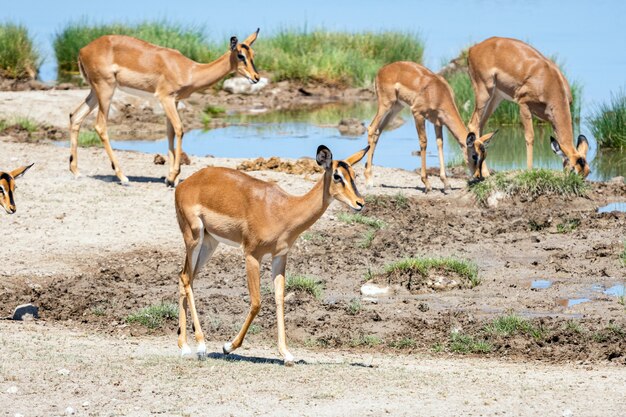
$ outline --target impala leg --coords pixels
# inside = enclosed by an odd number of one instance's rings
[[[70,170],[77,179],[80,175],[77,165],[77,153],[79,132],[84,119],[95,109],[98,104],[98,101],[93,88],[85,99],[70,115]]]
[[[99,109],[95,126],[94,125],[96,131],[100,137],[106,152],[110,159],[112,168],[115,172],[117,177],[123,185],[128,184],[129,180],[123,173],[116,157],[111,147],[108,135],[107,124],[111,101],[115,90],[115,84],[101,83],[94,86],[96,91],[99,105]]]
[[[167,133],[168,143],[168,162],[169,168],[168,172],[174,172],[175,152],[174,141],[175,137],[175,133],[174,128],[169,119],[170,118],[166,118]]]
[[[426,170],[426,160],[427,138],[425,126],[425,119],[417,114],[414,114],[414,119],[419,139],[420,145],[421,167],[421,178],[425,186],[425,192],[430,192],[432,188],[429,183]]]
[[[168,155],[170,156],[170,170],[166,179],[166,185],[175,187],[179,182],[180,168],[180,163],[182,152],[182,146],[183,132],[182,123],[176,107],[176,102],[173,98],[167,97],[166,99],[162,99],[161,102],[167,117],[174,131],[177,140],[174,152],[174,161],[172,165],[171,158],[172,148],[171,144],[174,141],[170,140],[170,150]]]
[[[284,316],[284,298],[285,278],[286,256],[287,255],[274,257],[272,264],[272,274],[274,282],[276,308],[278,335],[278,346],[280,354],[283,356],[285,365],[290,366],[294,364],[294,357],[288,350],[286,342],[286,338]]]
[[[435,125],[435,129],[436,137],[438,152],[440,168],[440,178],[444,186],[444,191],[451,188],[446,175],[445,169],[445,165],[443,151],[443,129],[441,125]]]
[[[250,309],[248,314],[240,331],[232,342],[225,343],[223,347],[223,353],[228,354],[240,347],[251,323],[260,310],[260,268],[259,259],[250,254],[246,255],[246,266],[247,278],[250,300]]]
[[[524,133],[526,145],[527,155],[527,169],[531,170],[533,166],[533,155],[534,133],[532,119],[532,114],[529,108],[526,104],[519,103],[520,113],[520,118],[524,129]]]
[[[377,114],[372,121],[368,129],[368,140],[369,148],[364,172],[366,189],[373,187],[374,183],[372,171],[374,154],[380,135],[388,123],[393,120],[393,119],[402,108],[401,104],[388,101],[384,101],[379,98]]]

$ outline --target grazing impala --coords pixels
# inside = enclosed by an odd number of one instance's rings
[[[527,168],[532,170],[534,134],[532,120],[533,115],[552,124],[556,138],[551,137],[551,146],[555,153],[562,157],[564,166],[586,177],[590,171],[586,158],[589,145],[583,134],[578,137],[577,146],[573,147],[573,131],[570,107],[572,96],[568,82],[556,64],[529,45],[516,39],[492,37],[470,48],[468,57],[469,71],[476,100],[475,108],[469,126],[471,130],[479,134],[489,117],[504,99],[516,102],[520,109],[520,117],[524,128],[527,153]]]
[[[23,175],[23,174],[35,164],[26,165],[9,172],[0,172],[0,204],[5,209],[8,214],[14,214],[16,211],[16,205],[14,200],[15,180]]]
[[[187,58],[176,50],[160,47],[135,38],[119,35],[109,35],[98,38],[80,50],[78,61],[79,69],[84,79],[89,83],[91,90],[86,98],[70,116],[70,133],[71,145],[70,170],[75,176],[79,175],[77,164],[77,148],[79,132],[83,120],[98,106],[98,113],[95,128],[112,163],[112,167],[122,184],[128,184],[128,179],[123,173],[111,148],[107,131],[107,122],[111,101],[116,87],[132,89],[152,93],[159,99],[167,118],[167,133],[169,144],[169,172],[165,183],[171,186],[178,185],[182,148],[183,128],[177,109],[178,102],[190,96],[193,92],[205,89],[232,72],[237,72],[256,84],[260,78],[254,64],[254,53],[251,47],[258,35],[259,29],[240,44],[235,36],[231,38],[229,51],[211,63],[198,63]],[[178,139],[174,149],[174,135]]]
[[[245,257],[248,289],[250,297],[250,310],[240,331],[232,341],[223,345],[223,351],[227,354],[240,347],[251,323],[260,309],[260,263],[264,254],[272,255],[272,277],[274,281],[278,334],[278,347],[286,365],[293,365],[294,358],[287,349],[284,320],[284,292],[287,255],[295,240],[321,217],[334,198],[359,212],[365,204],[354,183],[355,174],[351,166],[363,158],[368,148],[363,149],[343,161],[333,161],[331,151],[323,145],[318,147],[316,161],[325,171],[322,177],[307,194],[300,196],[289,195],[277,185],[259,180],[238,171],[226,168],[210,167],[200,170],[182,182],[175,192],[176,213],[186,246],[186,256],[179,283],[180,301],[178,344],[183,355],[191,353],[186,338],[186,310],[189,303],[197,347],[198,358],[202,358],[206,353],[204,337],[196,309],[192,290],[194,277],[214,252],[220,242],[242,248]]]
[[[484,151],[485,145],[495,133],[485,135],[478,139],[465,127],[456,107],[452,90],[444,78],[416,63],[403,61],[389,64],[380,69],[375,80],[378,103],[378,110],[368,129],[369,152],[365,172],[366,185],[373,186],[372,164],[375,148],[381,133],[391,120],[401,111],[405,104],[409,107],[413,115],[420,143],[421,167],[421,177],[427,193],[431,189],[426,172],[426,154],[427,138],[424,120],[428,120],[435,125],[435,129],[440,165],[440,177],[446,190],[450,187],[445,173],[443,150],[443,126],[447,127],[460,145],[469,168],[474,178],[490,175],[483,159],[487,156]]]

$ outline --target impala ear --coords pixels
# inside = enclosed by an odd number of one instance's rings
[[[550,139],[550,145],[553,152],[564,159],[568,158],[566,156],[563,152],[558,142],[555,138],[551,136]]]
[[[256,40],[257,39],[260,28],[257,28],[256,32],[255,32],[246,38],[243,43],[249,46],[251,46]]]
[[[10,175],[15,179],[19,178],[20,177],[28,170],[34,165],[34,163],[26,166],[23,166],[14,170],[10,172]]]
[[[498,132],[498,130],[495,130],[493,133],[484,135],[478,139],[478,142],[486,147],[488,146],[491,140]],[[469,134],[468,137],[469,139]]]
[[[326,169],[330,169],[332,165],[333,158],[330,149],[323,145],[320,145],[317,150],[316,160],[319,165]]]
[[[238,43],[238,39],[236,36],[232,36],[230,39],[230,47],[231,51],[235,51]]]
[[[369,144],[367,147],[357,152],[345,159],[345,162],[352,166],[353,165],[359,162],[367,153],[370,148]]]
[[[577,145],[577,151],[585,158],[589,149],[589,144],[585,136],[581,134],[578,138]]]
[[[474,144],[476,140],[476,135],[472,132],[470,132],[467,137],[466,140],[466,144],[467,148],[473,148]]]

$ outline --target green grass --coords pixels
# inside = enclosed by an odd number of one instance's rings
[[[343,222],[347,223],[351,225],[357,223],[366,225],[371,227],[375,230],[378,230],[385,226],[385,223],[381,220],[371,217],[365,216],[359,213],[354,214],[352,213],[342,213],[344,212],[338,214],[338,219]]]
[[[8,22],[0,23],[0,76],[13,79],[24,79],[35,78],[37,74],[42,61],[40,55],[33,42],[26,27]]]
[[[117,23],[101,24],[94,24],[85,19],[68,23],[60,32],[56,33],[53,42],[53,47],[58,63],[59,73],[74,73],[78,72],[77,61],[79,50],[90,42],[101,36],[109,34],[119,34],[132,36],[162,46],[176,49],[189,58],[199,62],[208,62],[216,58],[226,51],[226,47],[219,49],[209,42],[202,27],[192,26],[173,23],[166,20],[156,21],[147,21],[136,24]]]
[[[360,299],[356,298],[350,301],[350,303],[346,309],[347,314],[352,315],[356,315],[361,311],[362,307],[362,305]]]
[[[416,341],[410,338],[406,337],[403,338],[398,340],[395,340],[388,344],[390,345],[389,346],[396,349],[410,349],[416,347],[417,344]]]
[[[478,340],[471,336],[457,332],[453,332],[450,337],[449,346],[450,351],[457,353],[489,353],[493,350],[493,346],[489,342],[482,340]]]
[[[205,129],[209,128],[213,119],[222,117],[226,114],[226,110],[220,106],[207,105],[202,112],[201,119]]]
[[[573,218],[575,219],[568,219],[564,221],[561,223],[557,224],[556,228],[558,233],[563,233],[561,234],[569,233],[573,231],[579,227],[581,223],[580,219]]]
[[[448,257],[446,258],[409,258],[387,265],[385,269],[385,274],[391,274],[399,272],[406,272],[415,273],[423,277],[427,277],[432,269],[442,270],[455,273],[469,282],[471,287],[477,286],[480,282],[478,275],[478,267],[472,262]]]
[[[596,107],[586,121],[598,143],[599,147],[612,148],[622,148],[626,147],[626,89],[622,88],[617,93],[611,94],[610,103],[602,103]]]
[[[308,293],[312,295],[317,299],[321,298],[322,292],[322,287],[320,283],[315,278],[301,275],[297,275],[293,276],[289,276],[286,281],[285,288],[286,291],[297,291],[304,292]]]
[[[484,330],[487,334],[504,336],[507,337],[520,333],[529,335],[536,339],[541,339],[543,336],[543,330],[539,327],[533,326],[531,322],[518,316],[512,314],[505,316],[499,317],[493,320],[490,324],[486,325]]]
[[[470,189],[474,194],[477,202],[484,205],[492,194],[499,191],[511,196],[516,195],[530,199],[533,199],[541,195],[582,196],[588,191],[589,186],[582,177],[574,173],[566,173],[544,169],[535,169],[531,170],[510,172],[506,173],[502,172],[494,174],[482,181],[470,185]]]
[[[455,101],[462,119],[467,124],[474,110],[475,98],[468,72],[461,71],[449,75],[447,79],[454,93]],[[500,126],[513,125],[521,124],[519,113],[519,106],[515,103],[504,99],[499,105],[495,112],[490,116],[486,125],[487,129],[493,129]],[[570,107],[573,123],[574,125],[578,125],[580,120],[580,113],[582,89],[581,85],[574,81],[571,86],[573,101]],[[545,123],[534,117],[533,120],[534,124]]]
[[[168,320],[173,320],[178,318],[178,306],[173,303],[159,303],[161,304],[146,307],[137,312],[126,317],[126,322],[130,324],[136,323],[152,329],[160,327]]]
[[[401,191],[391,196],[374,195],[370,195],[366,196],[365,200],[367,205],[377,206],[386,208],[391,207],[398,209],[405,209],[409,207],[409,199]]]
[[[359,248],[366,249],[370,247],[376,234],[376,230],[374,229],[369,229],[371,230],[367,230],[363,235],[363,237],[361,240],[358,245]]]
[[[565,327],[566,330],[579,334],[583,332],[583,330],[580,324],[577,322],[573,320],[569,320],[571,321],[568,321]]]
[[[30,134],[38,130],[39,124],[35,121],[31,119],[24,117],[17,117],[9,119],[0,119],[0,133],[10,128],[14,128],[28,132]]]
[[[350,343],[352,347],[364,346],[369,347],[374,347],[379,345],[383,343],[382,339],[375,335],[360,335],[352,339]]]
[[[291,28],[282,30],[254,45],[257,53],[256,63],[259,69],[271,72],[274,81],[289,80],[312,81],[336,85],[359,86],[371,85],[379,69],[385,64],[402,60],[407,60],[421,63],[424,50],[424,43],[418,34],[405,32],[361,32],[357,33],[339,32],[330,32],[322,29],[311,31]]]
[[[78,146],[83,147],[103,147],[102,141],[97,133],[98,132],[86,130],[79,133],[78,142]]]

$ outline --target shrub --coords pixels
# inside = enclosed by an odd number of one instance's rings
[[[626,147],[626,89],[622,89],[615,94],[611,94],[611,98],[609,103],[603,103],[597,106],[587,120],[587,122],[600,147],[613,148],[622,148]]]
[[[0,24],[0,76],[15,79],[22,79],[35,78],[38,72],[41,63],[41,59],[39,53],[35,47],[26,27],[10,23]]]

